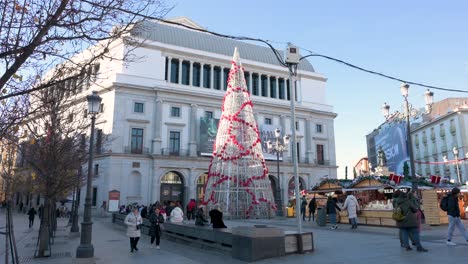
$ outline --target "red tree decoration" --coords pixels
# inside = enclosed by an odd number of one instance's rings
[[[208,177],[206,185],[204,202],[211,208],[217,203],[227,218],[269,218],[275,208],[272,191],[267,169],[262,151],[259,131],[253,113],[253,107],[244,77],[244,73],[237,48],[234,52],[232,64],[228,80],[228,87],[223,100],[222,115],[219,124],[211,162],[209,168]]]

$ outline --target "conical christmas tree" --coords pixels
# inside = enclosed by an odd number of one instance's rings
[[[226,218],[236,219],[243,218],[269,218],[275,209],[270,181],[268,177],[268,172],[262,152],[260,136],[253,112],[253,107],[244,77],[244,73],[237,48],[234,52],[232,64],[228,80],[228,87],[223,101],[221,118],[219,124],[211,162],[209,169],[204,201],[208,206],[209,210],[217,204],[223,212]]]

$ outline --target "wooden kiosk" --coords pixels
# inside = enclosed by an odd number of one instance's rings
[[[358,223],[362,224],[380,226],[388,226],[392,227],[396,226],[396,222],[392,218],[393,209],[392,202],[392,196],[394,191],[394,187],[385,183],[377,177],[369,176],[360,178],[348,188],[342,190],[345,192],[352,191],[360,203],[361,213],[358,217]],[[340,211],[340,223],[348,223],[348,214],[346,210]]]

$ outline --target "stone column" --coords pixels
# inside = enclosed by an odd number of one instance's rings
[[[305,137],[306,149],[306,154],[307,162],[308,164],[312,164],[314,163],[313,156],[312,139],[311,126],[311,121],[310,119],[306,119]]]
[[[283,173],[282,173],[281,177],[282,181],[282,192],[283,198],[282,196],[283,207],[285,207],[288,205],[289,195],[288,193],[289,189],[288,182],[289,184],[289,173],[285,173],[287,172]]]
[[[249,80],[248,89],[251,94],[252,92],[253,87],[252,84],[253,84],[252,77],[253,76],[251,71],[250,73],[249,71]]]
[[[210,89],[214,89],[214,66],[212,65],[210,65]]]
[[[162,132],[162,119],[163,101],[159,98],[156,97],[154,104],[153,127],[152,153],[154,155],[161,155]]]
[[[195,104],[191,104],[190,113],[190,125],[189,134],[189,154],[192,158],[197,156],[197,140],[196,136],[197,128],[197,110],[198,106]]]
[[[189,86],[193,86],[193,61],[190,61],[190,68],[189,72],[190,70],[189,79]]]
[[[171,80],[171,64],[172,58],[170,57],[166,57],[168,58],[168,62],[167,77],[167,82],[169,82],[170,84]]]
[[[200,87],[203,88],[204,88],[204,63],[200,63]]]
[[[266,97],[270,97],[270,75],[267,75],[267,84],[266,93]]]
[[[182,84],[182,59],[179,59],[179,63],[178,74],[178,82],[176,83],[181,84]]]

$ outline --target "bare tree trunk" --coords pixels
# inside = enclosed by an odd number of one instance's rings
[[[44,201],[44,205],[42,211],[42,215],[40,224],[39,235],[39,244],[38,257],[45,257],[49,256],[45,252],[50,251],[49,244],[50,235],[49,231],[50,227],[50,202],[49,198],[45,197]]]
[[[13,221],[12,216],[12,212],[10,209],[8,214],[9,218],[9,233],[12,250],[12,257],[13,263],[19,263],[18,256],[18,255],[15,238],[14,233]]]
[[[10,240],[9,233],[9,212],[10,202],[7,200],[6,212],[5,217],[6,217],[5,238],[5,263],[9,263],[9,238]]]

